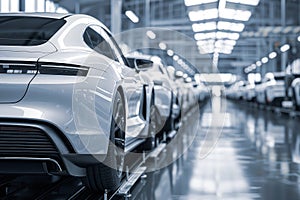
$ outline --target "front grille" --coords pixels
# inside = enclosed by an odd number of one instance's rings
[[[46,133],[42,130],[36,128],[21,126],[12,126],[0,125],[0,157],[11,156],[21,157],[28,156],[36,157],[37,156],[53,155],[57,155],[58,151],[56,147],[52,141]]]

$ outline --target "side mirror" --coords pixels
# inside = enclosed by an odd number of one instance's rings
[[[135,67],[137,71],[144,71],[152,67],[153,66],[153,62],[150,60],[144,59],[140,59],[138,58],[134,60]]]

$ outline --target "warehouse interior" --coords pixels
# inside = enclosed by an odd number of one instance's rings
[[[71,0],[0,0],[0,17],[12,13],[59,13],[64,15],[83,14],[91,16],[102,22],[107,27],[126,58],[149,56],[161,58],[164,68],[159,71],[168,75],[172,92],[184,96],[181,102],[180,119],[169,132],[164,132],[152,152],[140,154],[138,159],[126,160],[133,169],[127,166],[122,173],[123,177],[118,188],[114,190],[90,191],[83,178],[66,175],[60,176],[56,174],[6,174],[0,166],[0,199],[121,199],[152,200],[169,199],[178,200],[201,199],[217,200],[222,199],[300,199],[300,135],[299,131],[300,105],[300,0],[294,0]],[[6,158],[3,149],[7,145],[1,136],[1,127],[7,118],[0,114],[0,161]],[[1,80],[2,73],[5,68],[0,44],[0,71],[0,91],[6,83]],[[165,79],[153,81],[153,88],[165,86]],[[149,117],[149,127],[153,118]],[[139,102],[136,107],[142,107]],[[170,106],[174,109],[174,103]],[[38,112],[32,110],[26,112]]]

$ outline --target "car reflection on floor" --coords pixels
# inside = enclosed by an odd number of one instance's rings
[[[220,101],[227,118],[224,122],[224,127],[205,127],[202,121],[208,121],[206,116],[212,115],[213,111],[212,106],[209,104],[204,108],[201,117],[199,129],[195,138],[188,152],[171,165],[158,171],[148,174],[144,187],[138,193],[135,199],[237,199],[300,199],[300,161],[300,134],[299,130],[300,126],[297,119],[292,119],[288,117],[275,114],[271,112],[255,110],[252,108],[235,104],[231,102],[224,102]],[[203,136],[207,133],[208,129],[217,129],[222,130],[222,133],[213,151],[206,158],[199,158],[199,153],[203,144]],[[227,103],[226,110],[223,108]]]
[[[188,200],[203,199],[207,200],[226,199],[239,199],[243,200],[252,199],[300,199],[300,131],[299,119],[277,114],[270,111],[259,110],[246,105],[242,105],[219,98],[214,97],[198,112],[190,112],[188,116],[184,116],[185,121],[174,139],[159,156],[146,161],[147,173],[130,189],[130,194],[124,197],[115,195],[112,199],[160,200]],[[84,194],[86,198],[74,197],[73,193],[83,187],[80,179],[70,179],[57,180],[53,191],[50,182],[54,182],[53,178],[47,177],[43,179],[45,184],[41,183],[41,178],[36,179],[21,177],[10,183],[12,191],[10,196],[1,195],[8,192],[0,190],[0,199],[11,199],[104,199],[102,194],[89,195],[87,190]],[[36,192],[40,198],[30,198]],[[22,192],[13,192],[16,188],[20,191]],[[26,187],[30,179],[31,185]],[[43,193],[48,190],[47,197]]]

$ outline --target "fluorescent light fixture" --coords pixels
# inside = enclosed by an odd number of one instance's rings
[[[54,1],[46,0],[46,12],[55,12],[56,11],[56,7],[54,3],[52,2]]]
[[[224,54],[231,54],[232,52],[232,50],[228,49],[222,49],[218,52]]]
[[[169,56],[173,56],[174,54],[174,52],[173,51],[169,49],[167,52],[167,53]]]
[[[189,76],[188,78],[187,76],[186,81],[188,83],[192,82],[192,80]]]
[[[221,12],[225,9],[226,5],[226,0],[219,0],[219,7],[218,5],[219,12]]]
[[[270,60],[266,57],[263,57],[261,60],[262,63],[264,64],[268,62]]]
[[[58,7],[56,10],[56,13],[69,13],[66,9],[62,7]]]
[[[179,60],[179,56],[178,55],[174,55],[173,58],[174,61],[178,61]]]
[[[1,5],[0,9],[2,10],[0,10],[3,14],[4,11],[5,13],[10,12],[10,8],[9,3],[10,0],[2,0],[0,3],[0,7]]]
[[[300,42],[300,36],[298,36],[297,40]]]
[[[129,10],[125,12],[125,15],[134,23],[138,23],[139,22],[139,18],[137,16],[133,11]]]
[[[217,28],[216,23],[217,22],[208,22],[206,23],[196,23],[192,25],[192,28],[194,32],[199,32],[206,31],[215,30]]]
[[[166,50],[167,49],[167,45],[165,43],[161,42],[159,44],[159,48],[163,50]]]
[[[209,3],[217,2],[219,0],[185,0],[185,5],[187,6],[191,6],[204,4]]]
[[[156,34],[152,31],[150,30],[146,32],[146,34],[150,39],[154,40],[156,38]]]
[[[190,21],[197,21],[213,19],[218,18],[218,9],[216,8],[212,8],[214,9],[210,9],[195,11],[190,11],[188,14]]]
[[[37,5],[36,6],[37,8],[37,12],[45,12],[45,0],[40,0],[36,1]]]
[[[238,40],[239,38],[239,33],[231,33],[219,31],[216,33],[216,38],[219,39],[223,39],[227,38],[231,40]]]
[[[200,54],[204,54],[213,53],[214,51],[214,46],[213,42],[212,44],[210,43],[205,44],[200,46],[198,46],[198,48],[200,52]]]
[[[235,32],[242,32],[244,30],[245,26],[243,23],[234,23],[223,21],[219,21],[217,26],[218,30],[227,30]]]
[[[228,33],[227,38],[231,40],[238,40],[239,38],[239,34],[237,33]]]
[[[248,68],[245,68],[244,71],[246,74],[250,72]]]
[[[212,32],[208,33],[196,33],[194,36],[195,40],[201,40],[210,39],[214,39],[216,38],[216,34],[215,32]]]
[[[10,12],[19,12],[19,2],[21,1],[17,0],[10,0]]]
[[[219,13],[220,17],[221,18],[234,20],[241,21],[248,21],[251,16],[251,12],[249,11],[239,10],[231,9],[225,8],[227,9],[224,9]]]
[[[262,62],[261,61],[257,61],[256,64],[257,68],[258,67],[262,66]]]
[[[215,43],[215,47],[218,48],[224,48],[231,49],[232,50],[234,45],[226,44],[224,40],[217,40]]]
[[[185,73],[184,75],[183,73],[183,78],[187,78],[188,76],[189,75]]]
[[[197,45],[201,47],[201,46],[210,45],[214,45],[215,41],[214,39],[209,39],[211,40],[201,40],[197,41]]]
[[[280,49],[281,52],[285,52],[289,50],[290,49],[290,45],[288,44],[284,44],[286,45],[283,45]]]
[[[277,53],[276,52],[272,52],[269,54],[269,58],[272,59],[276,58],[277,57]]]
[[[184,63],[182,59],[178,59],[177,63],[182,66]],[[174,57],[173,58],[174,60]]]
[[[247,5],[256,6],[259,4],[260,0],[227,0],[227,2],[236,3]]]
[[[26,0],[25,3],[25,12],[36,12],[36,1],[28,0]]]
[[[226,40],[225,39],[224,44],[234,46],[236,45],[236,41],[234,40]]]

